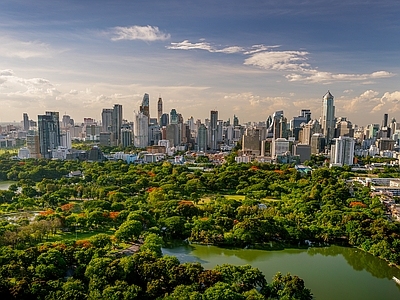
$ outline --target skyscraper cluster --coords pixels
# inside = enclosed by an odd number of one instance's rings
[[[159,95],[157,103],[157,117],[150,117],[150,95],[145,93],[138,109],[132,111],[132,121],[123,119],[123,106],[117,103],[111,108],[104,108],[101,113],[101,121],[99,122],[92,118],[84,118],[83,123],[78,123],[65,113],[60,121],[59,112],[47,112],[38,116],[37,123],[29,118],[27,113],[23,113],[22,130],[18,135],[26,138],[26,151],[32,158],[65,158],[66,154],[71,148],[71,139],[91,141],[100,145],[145,148],[158,152],[165,148],[165,152],[170,153],[189,150],[210,153],[229,150],[240,143],[241,147],[240,156],[245,156],[242,161],[250,161],[254,159],[283,162],[304,161],[312,154],[330,155],[331,165],[353,164],[355,155],[380,155],[389,156],[400,147],[400,126],[393,117],[390,121],[388,114],[384,114],[381,124],[368,124],[363,128],[352,123],[346,116],[335,116],[334,97],[329,90],[322,98],[320,117],[312,118],[312,113],[308,108],[301,109],[299,115],[291,118],[286,117],[283,110],[279,110],[267,117],[265,122],[251,122],[241,125],[236,114],[232,120],[220,120],[218,110],[211,110],[209,117],[202,121],[191,117],[185,121],[178,108],[172,108],[169,113],[164,111],[163,100]],[[14,144],[9,137],[4,141],[0,138],[0,146]]]

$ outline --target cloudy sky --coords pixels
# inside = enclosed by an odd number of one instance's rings
[[[167,112],[174,108],[187,119],[191,116],[202,119],[209,117],[210,110],[218,110],[220,119],[226,120],[236,114],[242,122],[264,120],[276,110],[283,110],[288,118],[298,115],[300,108],[312,109],[312,118],[319,118],[322,97],[328,89],[335,96],[336,116],[343,116],[360,125],[381,121],[384,112],[400,121],[400,1],[394,0],[267,0],[201,0],[161,0],[117,0],[78,1],[72,0],[0,0],[0,122],[20,121],[24,111],[33,119],[47,111],[57,111],[68,114],[80,123],[87,116],[100,121],[102,108],[111,108],[115,103],[123,104],[124,118],[133,120],[134,111],[138,109],[144,93],[150,94],[150,113],[155,117],[157,100],[160,94]]]

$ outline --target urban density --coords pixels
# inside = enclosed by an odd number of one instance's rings
[[[141,150],[134,153],[117,153],[112,157],[130,162],[154,162],[162,160],[169,156],[188,151],[203,155],[213,155],[220,158],[236,147],[240,147],[236,162],[250,162],[254,161],[299,164],[310,159],[311,155],[326,155],[331,166],[357,165],[357,157],[380,156],[396,159],[400,148],[399,139],[400,127],[395,118],[390,119],[387,113],[383,114],[381,124],[365,124],[361,126],[354,124],[344,116],[340,117],[335,109],[334,97],[329,90],[322,98],[321,111],[313,112],[309,109],[302,109],[298,116],[290,117],[285,115],[283,110],[274,112],[272,116],[266,117],[266,121],[241,124],[238,116],[234,115],[232,119],[222,120],[218,118],[218,111],[211,110],[209,119],[199,120],[192,116],[186,120],[175,108],[168,113],[163,111],[163,100],[160,96],[152,105],[157,105],[157,116],[150,116],[150,94],[144,94],[141,105],[132,114],[133,120],[123,120],[123,105],[116,104],[111,108],[104,108],[101,113],[101,119],[97,120],[91,117],[84,118],[83,123],[75,120],[66,114],[61,117],[59,112],[46,112],[42,115],[38,115],[36,120],[30,118],[28,112],[23,114],[23,119],[20,126],[8,125],[1,127],[0,148],[21,147],[18,153],[18,158],[78,159],[99,160],[105,159],[97,147],[85,154],[72,148],[72,141],[92,142],[94,146],[124,147],[134,147]],[[182,161],[182,157],[178,157],[176,161]]]

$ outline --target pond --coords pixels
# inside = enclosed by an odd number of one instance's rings
[[[320,248],[298,249],[288,249],[280,251],[270,251],[247,249],[228,249],[210,246],[192,244],[169,249],[163,248],[163,253],[175,256],[182,262],[200,262],[207,270],[226,263],[237,265],[249,264],[260,269],[264,274],[269,283],[272,279],[273,275],[278,272],[285,274],[289,272],[293,275],[297,275],[304,280],[307,287],[311,289],[315,299],[400,299],[400,285],[396,284],[392,277],[400,278],[400,269],[390,266],[384,261],[358,249],[334,246]]]

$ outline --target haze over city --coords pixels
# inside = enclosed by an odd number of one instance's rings
[[[130,120],[138,109],[145,92],[150,95],[150,114],[156,116],[156,101],[161,94],[166,112],[174,108],[187,119],[191,116],[203,119],[209,117],[210,110],[218,110],[221,119],[227,119],[236,114],[241,122],[263,121],[276,110],[284,110],[287,117],[297,116],[300,109],[311,109],[314,118],[320,117],[322,97],[329,89],[335,97],[336,115],[343,116],[360,125],[381,121],[383,113],[388,113],[391,117],[400,118],[399,59],[400,42],[398,38],[400,3],[396,1],[370,1],[358,0],[343,2],[323,0],[319,1],[170,1],[99,1],[95,3],[78,1],[13,1],[1,0],[0,18],[0,122],[20,121],[24,111],[34,118],[45,111],[57,111],[71,115],[76,121],[88,116],[100,121],[102,108],[118,103],[124,106],[124,118]]]

